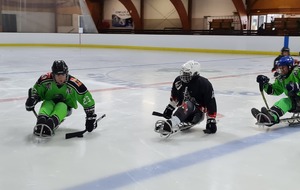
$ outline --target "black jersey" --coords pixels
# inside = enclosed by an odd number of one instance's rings
[[[212,85],[209,81],[209,80],[201,76],[193,77],[193,79],[188,83],[184,83],[180,80],[180,76],[177,76],[173,83],[171,94],[171,98],[172,100],[177,102],[177,106],[181,105],[184,100],[189,100],[192,102],[201,110],[207,111],[207,115],[210,117],[215,118],[217,113],[217,109],[216,102],[214,95],[214,91]]]

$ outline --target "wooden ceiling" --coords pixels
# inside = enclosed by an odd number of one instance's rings
[[[300,4],[299,0],[246,0],[246,7],[248,15],[259,14],[300,14]],[[30,9],[39,11],[42,10],[53,10],[54,8],[79,7],[79,0],[0,0],[1,7],[2,5],[2,10],[8,9],[13,10],[21,7],[30,10]],[[88,0],[94,2],[99,2],[104,0]]]
[[[299,0],[246,0],[247,7],[248,13],[249,15],[258,14],[300,14],[300,4]]]

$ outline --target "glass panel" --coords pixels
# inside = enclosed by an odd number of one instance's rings
[[[86,4],[85,0],[2,0],[1,20],[2,24],[2,30],[12,32],[24,32],[51,33],[55,32],[68,33],[77,33],[79,27],[82,27],[85,33],[97,33],[97,30],[91,16]],[[81,17],[84,19],[79,19]]]

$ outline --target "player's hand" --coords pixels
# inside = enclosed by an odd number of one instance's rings
[[[170,119],[172,115],[172,114],[175,109],[172,105],[168,104],[163,113],[164,117],[168,119]]]
[[[258,75],[257,78],[257,80],[256,80],[258,83],[263,85],[268,83],[270,79],[266,76],[262,75]]]
[[[28,97],[25,104],[25,107],[27,111],[33,111],[35,107],[36,104],[38,103],[39,99],[38,97],[34,96],[30,97]]]
[[[97,121],[96,123],[97,115],[95,114],[91,114],[93,115],[86,116],[86,124],[85,122],[86,129],[88,132],[92,132],[96,127],[97,129]]]
[[[207,119],[206,129],[202,131],[204,131],[204,133],[209,134],[217,133],[215,132],[217,131],[216,120],[214,118],[211,118]]]

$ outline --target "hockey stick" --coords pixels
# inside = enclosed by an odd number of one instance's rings
[[[37,119],[38,116],[34,108],[33,110],[32,110],[34,114],[36,117]]]
[[[83,134],[88,131],[87,130],[86,128],[85,130],[71,133],[67,133],[65,136],[65,139],[71,139],[69,138],[79,137],[79,138],[83,137]],[[96,120],[96,124],[97,123],[107,115],[105,114],[104,114]]]
[[[269,107],[266,100],[263,90],[263,84],[261,83],[259,83],[259,89],[265,104],[268,110],[269,110]]]
[[[153,110],[152,115],[160,117],[164,117],[164,118],[168,119],[164,114],[159,112],[154,111]]]

